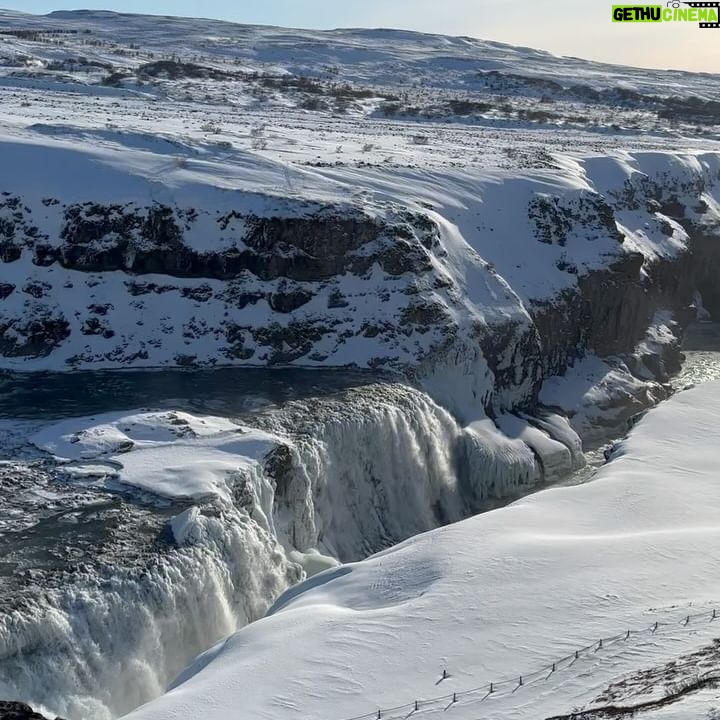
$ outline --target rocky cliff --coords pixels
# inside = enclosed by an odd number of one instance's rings
[[[217,188],[206,175],[200,193],[183,168],[168,173],[161,188],[165,197],[148,204],[147,197],[158,197],[157,180],[133,168],[113,168],[109,186],[98,187],[99,178],[116,159],[72,151],[69,157],[82,171],[70,193],[59,190],[60,169],[28,189],[8,175],[0,178],[0,361],[7,370],[219,365],[355,367],[395,371],[421,384],[460,417],[533,405],[541,382],[589,352],[605,357],[631,353],[660,309],[670,310],[683,322],[697,288],[711,312],[720,312],[713,271],[718,259],[718,155],[655,154],[578,160],[561,173],[539,172],[526,177],[497,173],[436,172],[429,183],[424,173],[408,171],[402,178],[382,177],[368,169],[361,178],[370,194],[349,203],[340,200],[350,179],[330,172],[321,193],[310,186],[306,199]],[[12,151],[30,163],[37,147],[13,146]],[[661,380],[667,373],[655,363],[654,374]]]

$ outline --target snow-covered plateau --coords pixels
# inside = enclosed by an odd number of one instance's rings
[[[713,324],[694,326],[692,358],[682,369],[681,341],[689,322],[720,320],[720,91],[715,76],[604,65],[486,41],[389,30],[308,31],[91,11],[30,15],[0,10],[0,699],[22,701],[72,720],[111,720],[136,710],[140,716],[346,717],[404,706],[381,717],[419,712],[542,718],[605,703],[653,699],[667,685],[684,687],[683,704],[712,692],[712,679],[691,688],[677,667],[712,666],[712,628],[694,621],[720,599],[711,586],[713,387],[681,394],[645,417],[596,476],[604,444],[622,436],[640,415],[687,382],[706,381],[720,373]],[[628,639],[559,662],[569,652],[631,630]],[[485,706],[467,689],[496,682]]]

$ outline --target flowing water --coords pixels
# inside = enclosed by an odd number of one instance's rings
[[[586,468],[578,469],[570,442],[554,460],[555,473],[522,442],[500,435],[491,423],[466,429],[421,391],[388,379],[365,374],[311,371],[214,370],[210,371],[111,372],[0,376],[0,698],[21,699],[70,719],[110,720],[159,694],[192,658],[222,637],[261,616],[278,595],[301,578],[301,569],[289,552],[317,548],[344,561],[360,559],[395,542],[526,494],[550,480],[570,484],[588,481],[603,460],[601,451],[589,456]],[[242,502],[201,501],[193,529],[197,542],[179,548],[169,528],[169,520],[187,510],[189,503],[140,492],[127,486],[70,481],[56,462],[27,441],[48,420],[145,407],[223,416],[285,438],[270,475],[260,466],[247,474]],[[720,379],[720,325],[697,325],[687,333],[685,365],[674,386]]]
[[[720,380],[720,323],[699,323],[688,328],[683,345],[683,351],[685,358],[682,369],[674,379],[673,384],[676,389],[681,390],[689,385],[696,385],[706,382]]]
[[[288,553],[317,548],[344,561],[359,559],[408,537],[466,517],[496,499],[519,495],[544,480],[543,468],[526,444],[484,430],[468,431],[419,389],[366,374],[221,370],[200,372],[117,372],[7,376],[0,380],[0,565],[0,697],[25,700],[62,717],[102,719],[117,717],[159,694],[185,665],[215,641],[261,616],[278,595],[301,578],[301,568]],[[223,416],[282,437],[271,477],[260,466],[246,472],[232,501],[203,500],[192,530],[198,542],[178,547],[168,521],[187,510],[189,502],[159,497],[118,483],[70,480],[61,465],[27,441],[39,428],[56,419],[139,407],[168,409]],[[576,459],[571,450],[558,443],[555,464],[570,470]]]

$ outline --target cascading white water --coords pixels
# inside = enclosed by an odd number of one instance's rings
[[[304,402],[292,402],[268,419],[275,433],[294,427],[299,434],[282,475],[276,505],[278,530],[287,545],[303,549],[316,546],[344,561],[356,560],[413,535],[459,519],[477,510],[480,501],[510,497],[543,481],[543,469],[536,452],[520,439],[508,439],[489,418],[462,428],[452,416],[421,391],[400,384],[370,386],[345,393],[341,398],[323,401],[321,408]],[[568,473],[582,457],[579,440],[567,426],[558,443],[548,438],[546,442],[568,454]],[[567,448],[562,444],[572,434],[576,443]]]
[[[172,524],[176,537],[184,546],[159,553],[141,570],[92,570],[83,581],[39,597],[32,605],[0,617],[0,697],[19,698],[72,720],[104,720],[121,715],[162,692],[173,678],[194,656],[239,627],[260,617],[280,593],[303,576],[301,566],[288,559],[293,551],[317,548],[344,561],[358,559],[408,537],[465,517],[478,509],[480,501],[514,494],[542,480],[542,465],[535,452],[519,439],[507,439],[489,418],[465,428],[423,392],[400,384],[377,384],[349,390],[335,397],[312,401],[299,400],[254,413],[252,423],[287,440],[272,451],[266,462],[244,469],[251,496],[235,494],[234,501],[218,499]]]
[[[277,501],[279,529],[297,548],[318,547],[344,561],[359,559],[392,543],[463,516],[464,503],[458,490],[455,456],[460,430],[452,417],[420,392],[400,385],[374,386],[348,393],[340,399],[324,402],[320,411],[311,416],[305,403],[291,403],[276,420],[284,424],[292,422],[297,414],[306,434],[295,442],[285,490]]]
[[[172,679],[199,653],[234,630],[262,616],[275,597],[302,578],[298,565],[289,564],[274,538],[245,513],[226,507],[215,517],[198,518],[194,545],[164,554],[143,572],[125,572],[102,579],[92,574],[83,582],[49,594],[24,609],[0,616],[0,697],[22,699],[63,717],[75,719],[104,720],[120,716],[163,692]]]

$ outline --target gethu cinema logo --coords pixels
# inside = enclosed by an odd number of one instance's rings
[[[692,22],[701,23],[700,27],[717,26],[720,9],[720,2],[694,2],[688,3],[677,0],[670,0],[665,6],[659,5],[612,5],[612,16],[613,22]]]

